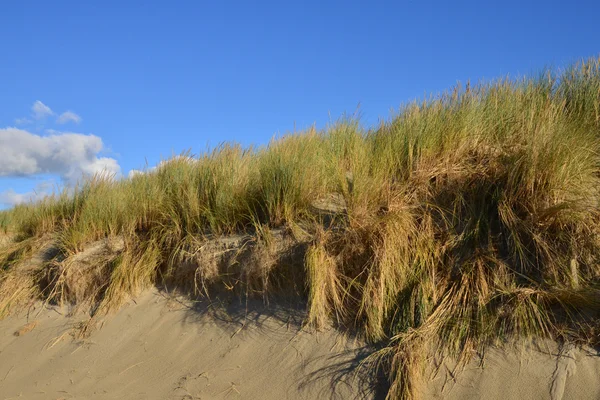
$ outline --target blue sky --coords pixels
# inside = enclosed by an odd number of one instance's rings
[[[561,67],[583,58],[599,55],[597,17],[600,13],[600,1],[509,1],[495,2],[423,1],[357,2],[307,1],[303,2],[161,1],[12,1],[0,7],[0,182],[0,202],[5,206],[30,198],[33,192],[46,193],[52,185],[69,184],[82,174],[103,167],[122,175],[189,148],[195,153],[224,141],[265,144],[274,134],[326,123],[359,108],[364,124],[373,124],[407,101],[450,88],[458,81],[489,79],[534,73],[547,66]]]

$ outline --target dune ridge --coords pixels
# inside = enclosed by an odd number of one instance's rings
[[[360,338],[376,349],[360,363],[375,379],[385,375],[387,399],[418,399],[432,359],[455,359],[458,372],[490,348],[548,341],[564,347],[593,348],[600,344],[600,60],[592,57],[561,71],[547,69],[537,76],[464,85],[425,100],[408,104],[382,124],[365,129],[357,116],[346,116],[322,130],[314,128],[277,137],[266,146],[245,147],[229,142],[196,156],[188,152],[125,179],[99,175],[56,195],[0,212],[0,228],[11,237],[0,249],[0,318],[12,315],[38,301],[53,306],[69,306],[88,313],[92,322],[118,312],[131,298],[151,288],[184,294],[191,299],[212,299],[223,294],[247,301],[258,299],[268,305],[295,298],[306,310],[302,323],[315,329],[332,328]],[[557,367],[551,396],[558,397],[567,393],[570,379],[579,375],[568,362]]]

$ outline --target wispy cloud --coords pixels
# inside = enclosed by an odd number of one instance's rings
[[[57,115],[50,107],[39,100],[36,100],[31,107],[31,117],[15,118],[15,125],[24,125],[31,124],[35,121],[41,121],[37,123],[38,127],[45,125],[45,121],[47,117]],[[71,110],[67,110],[56,117],[56,124],[65,124],[71,122],[78,124],[82,121],[82,117]]]
[[[25,193],[18,193],[12,189],[9,189],[0,193],[0,204],[7,206],[13,206],[19,204],[39,200],[53,193],[54,183],[53,181],[45,181],[36,185],[33,190]]]
[[[46,105],[42,102],[38,100],[36,100],[31,109],[32,110],[32,114],[35,119],[42,119],[46,117],[54,115],[54,113],[51,109],[51,108]]]
[[[82,118],[77,114],[71,111],[66,111],[61,114],[57,119],[57,123],[60,124],[64,124],[68,122],[73,122],[77,124],[81,122]]]
[[[15,124],[18,125],[23,125],[32,123],[32,119],[31,121],[29,118],[23,117],[25,118],[16,118],[15,120]]]

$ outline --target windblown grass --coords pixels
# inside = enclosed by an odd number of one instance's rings
[[[127,294],[172,277],[182,265],[196,259],[195,288],[205,287],[204,283],[227,273],[199,256],[204,243],[215,237],[242,234],[253,236],[267,259],[273,229],[285,230],[298,242],[307,243],[303,269],[292,263],[286,269],[259,262],[243,276],[246,284],[261,282],[250,292],[268,294],[272,287],[265,283],[285,275],[304,282],[309,321],[319,326],[330,322],[357,330],[373,341],[387,341],[390,345],[377,356],[388,367],[391,385],[390,398],[415,398],[425,354],[432,349],[465,360],[485,346],[524,337],[598,342],[596,313],[600,304],[600,61],[594,58],[559,73],[547,71],[535,78],[505,80],[460,88],[423,102],[406,105],[388,122],[367,131],[356,120],[344,119],[321,132],[314,129],[272,140],[267,147],[246,149],[230,143],[194,158],[187,154],[169,160],[152,170],[121,181],[99,176],[82,184],[74,193],[64,193],[0,213],[0,228],[17,236],[17,243],[2,252],[3,267],[0,277],[0,308],[5,309],[15,293],[46,298],[55,280],[43,278],[46,265],[31,272],[19,266],[35,240],[52,236],[58,243],[64,258],[80,253],[90,243],[117,236],[125,239],[124,252],[105,264],[95,297],[101,308],[116,308]],[[325,217],[312,204],[333,195],[343,198],[343,207]]]

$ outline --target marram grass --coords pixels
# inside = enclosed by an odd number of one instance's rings
[[[163,163],[157,169],[120,180],[100,176],[82,183],[75,191],[61,193],[32,204],[24,204],[0,213],[0,231],[17,238],[0,251],[0,316],[33,299],[69,300],[68,269],[50,262],[34,268],[25,262],[35,248],[52,239],[64,257],[78,255],[90,244],[106,238],[122,237],[125,250],[102,265],[85,296],[105,310],[117,307],[127,295],[153,284],[159,284],[190,259],[200,260],[190,286],[201,289],[207,280],[219,278],[232,286],[210,257],[200,258],[199,250],[208,239],[247,233],[263,244],[262,257],[244,276],[254,289],[245,293],[268,293],[276,282],[301,280],[308,305],[308,321],[316,325],[331,323],[356,330],[372,341],[388,345],[369,360],[387,369],[390,383],[389,398],[415,398],[426,355],[431,349],[464,360],[487,345],[522,338],[547,338],[598,343],[598,312],[600,301],[600,60],[590,59],[559,73],[547,71],[534,78],[505,80],[457,89],[426,101],[406,105],[387,122],[367,131],[356,120],[344,119],[323,130],[283,136],[263,147],[247,148],[228,143],[196,158],[186,154]],[[271,263],[274,230],[285,230],[299,242],[307,243],[300,266],[293,264],[286,270]],[[325,217],[314,208],[314,202],[330,198],[343,198],[339,211]]]

